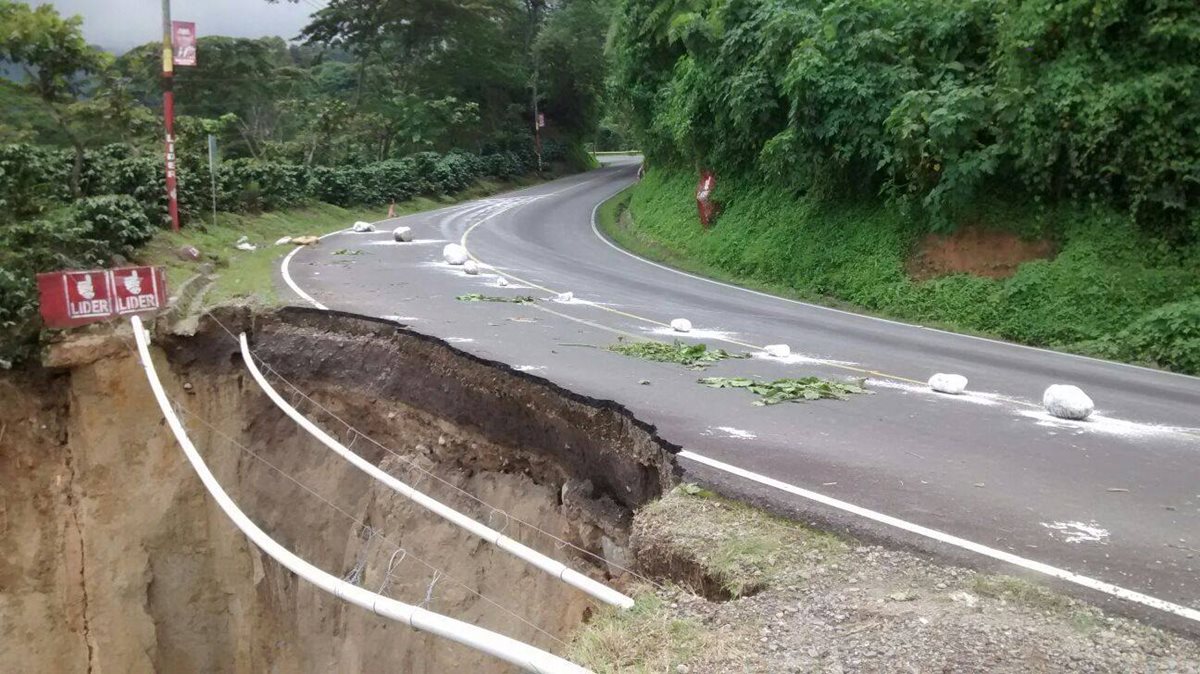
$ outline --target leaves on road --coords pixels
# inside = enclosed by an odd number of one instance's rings
[[[467,302],[494,302],[524,304],[533,304],[536,300],[533,296],[513,296],[513,297],[485,295],[477,293],[468,293],[456,297],[457,300]]]
[[[795,379],[779,379],[770,382],[742,377],[708,377],[697,381],[712,388],[739,388],[747,390],[761,397],[754,404],[760,406],[770,405],[786,402],[800,402],[827,398],[845,400],[849,395],[869,393],[864,387],[862,382],[840,382],[825,380],[815,377]]]
[[[704,344],[689,344],[676,340],[672,344],[656,341],[628,342],[619,342],[608,347],[612,351],[624,355],[657,362],[669,362],[676,363],[696,369],[702,369],[711,364],[730,358],[747,358],[747,354],[731,354],[721,349],[710,349]]]

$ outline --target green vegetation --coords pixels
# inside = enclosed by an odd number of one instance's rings
[[[715,580],[730,597],[746,596],[770,586],[803,584],[802,567],[808,563],[823,563],[834,560],[848,549],[847,544],[835,536],[808,528],[737,501],[726,499],[694,485],[685,484],[677,487],[663,498],[648,505],[638,516],[636,526],[667,542],[674,553],[694,557],[706,577]]]
[[[800,402],[824,399],[846,399],[849,395],[868,393],[861,383],[835,382],[814,377],[778,379],[770,382],[742,377],[707,377],[699,380],[700,383],[713,388],[745,389],[761,397],[754,404],[759,407],[787,402]]]
[[[1136,219],[1147,231],[1174,241],[1194,241],[1200,234],[1200,124],[1200,4],[1186,0],[869,0],[795,0],[788,2],[620,0],[612,37],[614,92],[653,166],[707,166],[725,175],[752,176],[795,193],[833,197],[886,197],[899,207],[928,216],[934,225],[949,227],[981,200],[991,197],[1047,203],[1082,200],[1105,204]]]
[[[676,340],[671,344],[655,341],[625,342],[621,341],[608,347],[609,350],[624,355],[652,361],[677,363],[695,369],[703,369],[709,365],[730,358],[745,358],[749,356],[730,354],[722,349],[711,349],[703,343],[689,344]]]
[[[536,302],[536,298],[529,296],[500,296],[486,295],[478,293],[467,293],[456,297],[457,300],[467,302],[491,302],[502,303],[531,304]]]
[[[610,6],[602,0],[570,0],[554,3],[487,0],[465,7],[450,0],[432,0],[418,6],[404,0],[377,0],[366,22],[359,2],[333,0],[315,12],[298,45],[273,36],[256,40],[205,35],[198,40],[199,66],[175,69],[174,86],[176,107],[175,144],[180,216],[191,237],[229,262],[225,237],[279,228],[258,214],[283,211],[321,224],[329,204],[349,210],[462,193],[480,182],[510,182],[535,172],[544,177],[595,165],[583,147],[595,139],[605,74],[603,40]],[[161,45],[154,41],[116,57],[87,44],[80,17],[62,17],[52,5],[0,0],[0,62],[11,79],[0,82],[0,236],[6,263],[0,273],[0,359],[9,362],[29,353],[38,330],[34,273],[70,267],[106,266],[129,257],[167,220],[161,122]],[[269,279],[253,269],[267,266],[260,250],[234,266],[247,284]],[[243,230],[203,229],[213,205]],[[214,185],[209,177],[207,137],[216,138],[219,152]],[[535,107],[547,117],[536,147],[531,129]],[[271,292],[246,286],[228,291],[236,295]]]
[[[847,303],[870,312],[1038,345],[1192,372],[1200,372],[1200,244],[1172,246],[1144,231],[1127,218],[1101,207],[1059,205],[1034,217],[1019,207],[981,206],[973,222],[1010,230],[1024,227],[1056,240],[1059,252],[1054,259],[1025,263],[1012,278],[997,280],[961,274],[917,282],[907,276],[904,263],[925,228],[901,212],[880,203],[835,203],[732,177],[724,186],[724,211],[717,226],[706,232],[697,224],[693,197],[694,178],[680,171],[652,170],[631,194],[628,212],[617,217],[621,203],[609,202],[600,212],[601,224],[616,241],[647,256],[709,275],[813,301]]]
[[[972,589],[978,595],[1017,603],[1043,611],[1062,611],[1079,605],[1078,603],[1066,596],[1031,582],[1010,576],[978,574],[973,578]]]
[[[632,199],[633,230],[610,234],[652,256],[750,285],[780,288],[808,299],[846,302],[869,311],[1023,342],[1200,373],[1200,134],[1200,4],[1183,0],[1112,0],[1108,2],[1044,0],[797,0],[790,2],[619,0],[611,42],[615,108],[653,168]],[[959,274],[916,283],[905,275],[905,261],[921,236],[967,225],[989,227],[1054,240],[1060,252],[1054,260],[1027,263],[1011,279],[996,281]],[[719,175],[714,198],[724,209],[715,230],[703,233],[696,224],[693,193],[698,166]]]
[[[174,289],[197,272],[199,263],[206,262],[212,264],[217,277],[204,297],[206,305],[213,306],[233,300],[268,306],[278,302],[273,279],[280,258],[292,249],[293,245],[273,246],[275,241],[285,236],[318,235],[344,227],[359,219],[373,220],[383,216],[382,212],[354,211],[327,204],[315,204],[307,207],[255,215],[219,214],[217,225],[198,223],[177,233],[159,229],[153,239],[136,254],[135,260],[140,263],[164,266],[166,270],[168,287]],[[185,246],[193,246],[201,252],[200,262],[183,259],[176,253]],[[236,250],[235,244],[244,235],[259,248],[254,251]]]
[[[647,589],[637,594],[635,606],[628,610],[606,607],[590,620],[572,643],[567,656],[574,662],[600,674],[621,673],[656,674],[662,672],[672,672],[677,664],[702,659],[704,651],[718,647],[712,636],[699,622],[692,619],[674,618],[663,600]]]

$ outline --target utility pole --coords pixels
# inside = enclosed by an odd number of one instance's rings
[[[540,10],[545,0],[526,0],[529,11],[530,22],[527,43],[527,47],[532,63],[532,107],[534,138],[534,147],[537,160],[537,168],[539,173],[543,171],[542,152],[542,145],[540,135],[540,131],[542,124],[542,119],[539,113],[539,92],[538,88],[539,74],[539,61],[536,51],[535,43],[540,17]]]
[[[172,26],[170,10],[170,0],[162,0],[163,32],[163,51],[162,55],[166,167],[166,186],[170,219],[173,231],[179,231],[180,227],[177,196],[176,164],[174,126],[173,67],[174,57],[172,39]]]

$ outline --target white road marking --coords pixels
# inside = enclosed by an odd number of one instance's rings
[[[591,221],[591,228],[595,236],[611,248],[623,254],[647,264],[669,272],[715,285],[801,306],[909,328],[926,330],[956,337],[966,338],[1000,345],[1089,361],[1101,364],[1135,369],[1158,374],[1170,375],[1200,381],[1200,377],[1174,372],[1047,349],[1010,342],[923,326],[834,308],[779,296],[699,276],[655,262],[620,247],[610,240],[599,231],[596,218],[596,211],[607,199],[594,206]]]
[[[697,454],[684,449],[678,456],[751,481],[933,540],[1062,580],[1121,599],[1159,610],[1196,622],[1200,622],[1200,610],[1183,606],[990,547],[858,506]],[[622,249],[603,236],[597,228],[596,213],[605,198],[592,209],[591,224],[593,233],[607,245],[624,254],[661,269],[709,283],[795,304],[903,326],[926,329],[920,326],[858,314],[789,299],[697,276],[653,262]],[[967,335],[947,334],[1053,354],[1194,379],[1199,378],[1146,368]],[[281,269],[285,282],[300,296],[321,310],[327,308],[302,291],[289,276],[288,265],[298,248],[284,258]],[[463,242],[473,229],[500,213],[492,213],[470,226],[462,236]],[[553,196],[592,181],[582,181],[574,185],[542,196]],[[543,370],[544,366],[514,366],[519,371]],[[322,239],[345,230],[325,234]]]
[[[694,453],[683,449],[678,456],[742,478],[920,536],[1065,581],[1121,599],[1159,610],[1200,623],[1200,610],[1173,603],[1102,581],[1009,553],[852,504]]]

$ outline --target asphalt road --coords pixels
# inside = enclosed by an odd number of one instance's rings
[[[698,479],[812,521],[1008,573],[1052,574],[1059,585],[1122,611],[1138,613],[1188,631],[1200,631],[1200,379],[970,337],[799,303],[699,279],[635,258],[604,239],[593,228],[594,208],[634,180],[635,161],[625,160],[592,172],[488,199],[380,223],[378,233],[335,233],[313,248],[298,249],[283,266],[287,283],[316,305],[395,319],[478,355],[508,363],[585,395],[617,401],[657,427],[664,438],[685,448],[685,455],[728,463],[732,470],[685,457],[684,467]],[[711,389],[695,382],[704,376],[867,378],[872,394],[841,400],[757,407],[745,391]],[[700,341],[733,351],[753,351],[767,344],[789,343],[794,355],[790,361],[758,357],[720,362],[703,375],[676,365],[645,362],[606,351],[619,335]],[[1040,412],[1041,392],[1052,383],[1076,383],[1095,399],[1099,413],[1086,423],[1055,420]],[[465,242],[485,268],[473,277],[441,261],[445,242]],[[921,383],[936,371],[967,375],[971,395],[952,397],[931,392]],[[539,297],[534,305],[457,301],[455,296],[470,293]],[[416,243],[395,244],[389,229],[400,223],[414,228]],[[697,328],[688,335],[673,334],[664,324],[685,316]],[[574,301],[555,301],[553,294],[569,291]],[[511,285],[497,287],[502,274]]]

